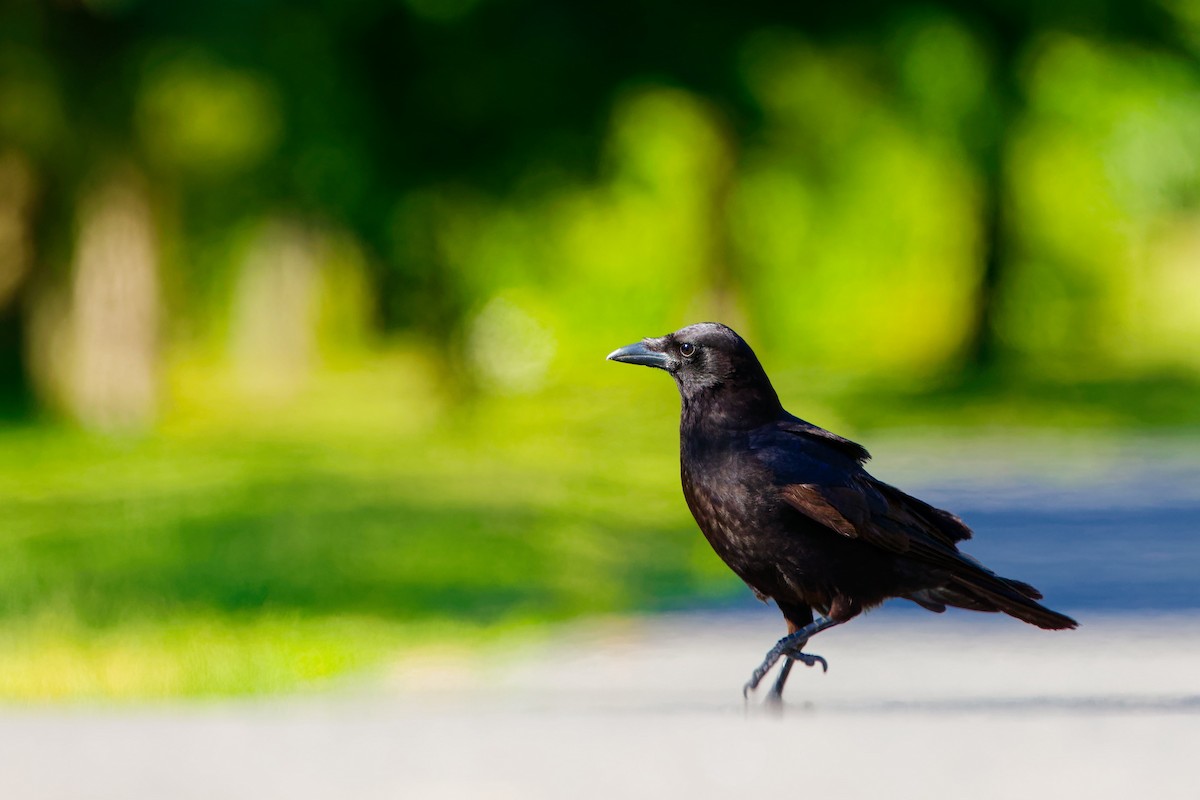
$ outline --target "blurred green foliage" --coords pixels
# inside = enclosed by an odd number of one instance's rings
[[[887,426],[1197,426],[1200,410],[1200,2],[1115,0],[806,4],[774,2],[547,2],[543,0],[350,0],[346,2],[87,0],[11,0],[0,7],[0,417],[0,664],[0,695],[45,697],[266,691],[364,666],[429,635],[725,598],[739,591],[693,531],[674,489],[674,397],[667,381],[608,372],[600,358],[616,346],[703,319],[725,320],[750,337],[794,411],[847,433]]]
[[[583,390],[563,390],[538,401],[512,400],[456,411],[406,432],[396,421],[410,410],[394,402],[357,407],[353,420],[321,418],[302,406],[264,417],[252,431],[237,415],[206,412],[178,420],[157,436],[132,441],[38,428],[0,434],[0,504],[5,510],[0,555],[0,696],[34,698],[266,692],[372,665],[418,643],[451,641],[591,613],[629,612],[728,597],[736,588],[689,524],[674,491],[670,386],[647,384],[634,390],[612,384],[612,398],[597,410]],[[350,377],[353,389],[390,390],[394,371]],[[633,404],[652,410],[639,418],[595,412]],[[639,453],[638,434],[654,438],[653,453]]]
[[[88,421],[72,398],[70,334],[59,334],[87,299],[69,295],[88,255],[89,200],[111,182],[135,187],[145,204],[167,356],[229,339],[227,309],[244,301],[269,315],[270,297],[237,298],[256,230],[285,223],[306,248],[328,240],[349,243],[366,288],[365,325],[418,334],[437,345],[459,376],[496,386],[473,347],[508,325],[542,337],[573,359],[574,344],[606,331],[655,332],[706,316],[741,323],[764,350],[791,363],[882,377],[950,375],[1003,363],[1022,372],[1137,373],[1198,368],[1196,205],[1200,189],[1196,4],[1095,0],[1046,7],[1012,2],[860,3],[814,8],[772,2],[692,4],[685,21],[662,2],[557,4],[533,0],[398,3],[84,2],[53,4],[16,0],[0,10],[0,149],[10,161],[1,213],[13,241],[0,262],[5,387]]]

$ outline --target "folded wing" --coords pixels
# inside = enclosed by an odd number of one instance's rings
[[[757,441],[760,457],[785,479],[778,485],[781,498],[792,508],[837,535],[848,537],[931,567],[946,578],[939,584],[910,595],[909,599],[937,612],[950,605],[984,611],[1001,611],[1042,628],[1074,628],[1076,622],[1035,602],[1043,596],[1034,587],[1022,582],[1000,577],[957,549],[956,543],[971,538],[971,529],[956,515],[935,507],[869,475],[860,465],[869,456],[860,446],[801,420],[787,420],[760,434]],[[831,456],[841,467],[829,468]]]

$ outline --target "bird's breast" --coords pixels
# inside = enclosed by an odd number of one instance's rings
[[[743,451],[713,447],[699,453],[683,450],[681,462],[682,489],[687,503],[700,529],[719,556],[739,574],[752,562],[762,557],[761,551],[767,543],[763,535],[778,504],[772,493],[763,491],[765,477]]]

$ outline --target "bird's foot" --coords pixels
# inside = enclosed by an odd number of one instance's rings
[[[828,672],[828,662],[821,656],[800,651],[808,641],[807,631],[802,631],[783,638],[768,653],[762,664],[755,670],[750,679],[743,687],[743,696],[748,698],[750,692],[754,691],[779,659],[785,656],[792,661],[796,661],[811,667],[819,664],[824,672]],[[786,679],[786,670],[790,670],[790,664],[785,664],[785,670],[772,693],[781,697],[783,684]]]
[[[807,666],[812,667],[820,664],[823,672],[828,672],[828,664],[825,658],[819,655],[799,652],[794,652],[787,654],[795,661],[799,661]]]

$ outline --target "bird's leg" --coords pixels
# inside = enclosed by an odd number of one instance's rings
[[[782,692],[794,663],[794,659],[789,656],[785,657],[779,674],[767,698],[768,702],[778,703],[782,701]],[[803,643],[799,647],[803,648]]]
[[[781,657],[787,656],[790,661],[799,661],[810,667],[820,663],[825,672],[828,666],[824,658],[818,655],[803,653],[801,649],[813,635],[841,623],[826,617],[822,617],[783,638],[767,653],[763,663],[753,672],[751,679],[744,685],[743,694],[748,697],[749,692],[755,690],[763,678]],[[790,669],[790,665],[785,665],[785,670],[775,686],[780,692]]]

